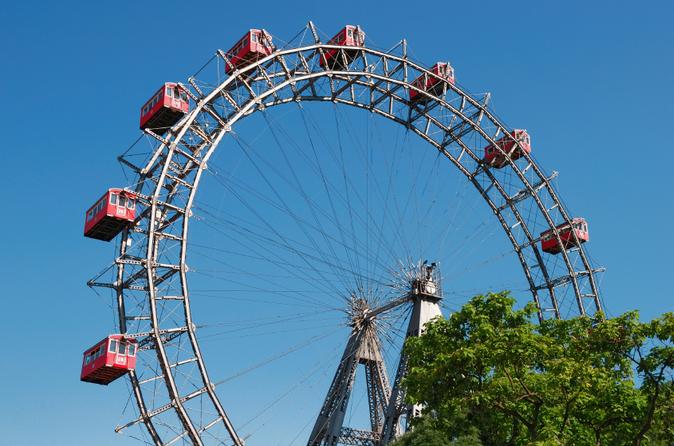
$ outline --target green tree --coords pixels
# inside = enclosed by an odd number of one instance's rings
[[[446,434],[445,430],[439,426],[438,420],[430,417],[423,417],[415,423],[414,429],[405,434],[390,446],[483,446],[475,432],[452,438]]]
[[[435,419],[427,426],[423,416],[417,423],[434,432],[442,431],[447,441],[477,436],[483,445],[674,445],[674,391],[673,379],[674,357],[674,315],[670,312],[648,323],[639,322],[637,313],[633,312],[608,320],[601,315],[560,321],[554,320],[534,324],[535,307],[531,304],[520,310],[513,309],[514,301],[507,292],[476,297],[446,320],[438,319],[429,324],[423,337],[409,339],[405,347],[410,367],[405,383],[410,401],[422,403]],[[401,443],[406,446],[418,443]]]

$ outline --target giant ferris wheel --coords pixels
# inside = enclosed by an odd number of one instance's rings
[[[149,444],[239,445],[264,444],[352,445],[384,445],[402,433],[421,408],[407,404],[401,383],[407,363],[400,349],[406,337],[420,334],[427,320],[459,307],[469,296],[485,291],[510,289],[520,302],[534,301],[539,320],[593,314],[601,309],[596,273],[583,244],[590,239],[586,221],[570,214],[553,187],[557,172],[546,173],[533,157],[538,148],[527,130],[508,128],[489,107],[490,94],[469,94],[457,84],[449,61],[426,67],[409,58],[406,40],[386,50],[368,43],[361,27],[348,25],[329,39],[311,23],[287,43],[262,29],[252,29],[228,51],[219,51],[186,83],[167,83],[141,108],[141,137],[118,159],[130,176],[128,187],[108,190],[86,213],[85,236],[117,243],[114,262],[89,282],[92,287],[109,289],[114,308],[116,332],[84,352],[82,380],[105,384],[127,374],[131,405],[117,431]]]

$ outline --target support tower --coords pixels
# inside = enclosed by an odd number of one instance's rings
[[[433,319],[442,315],[439,303],[442,299],[440,275],[435,263],[429,264],[425,260],[419,267],[416,276],[412,278],[410,291],[408,297],[413,306],[412,313],[406,333],[406,338],[421,335],[426,323]],[[405,403],[406,392],[400,384],[407,373],[407,357],[402,351],[400,358],[390,399],[386,410],[384,428],[380,445],[387,445],[402,433],[401,418],[404,418],[405,430],[407,429],[410,419],[419,415],[422,407],[418,405],[409,405]]]

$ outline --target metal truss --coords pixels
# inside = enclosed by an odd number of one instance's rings
[[[355,307],[352,313],[352,331],[326,397],[308,440],[308,446],[359,445],[377,445],[381,437],[386,408],[391,392],[381,349],[381,343],[377,333],[376,316],[380,311],[370,311],[364,299],[353,300]],[[369,431],[354,429],[344,426],[344,420],[359,365],[364,365],[371,427]]]
[[[198,446],[213,441],[244,445],[219,400],[200,351],[191,312],[186,260],[191,210],[201,178],[214,151],[239,120],[270,107],[312,101],[340,104],[365,110],[402,125],[447,158],[483,198],[510,241],[521,264],[541,320],[569,315],[592,314],[601,309],[595,273],[582,246],[553,257],[542,253],[538,247],[539,233],[550,228],[560,244],[558,224],[571,221],[571,216],[557,196],[548,177],[528,153],[516,161],[506,157],[507,165],[502,169],[492,169],[481,161],[480,149],[491,143],[502,152],[495,140],[510,132],[487,107],[488,97],[473,98],[457,85],[446,84],[438,96],[415,87],[412,82],[419,75],[438,76],[408,58],[404,42],[388,52],[362,46],[350,63],[344,55],[345,47],[321,43],[312,23],[307,25],[315,41],[280,50],[226,76],[223,68],[229,62],[223,51],[217,51],[211,73],[202,72],[185,85],[196,107],[163,137],[148,129],[145,134],[155,142],[153,153],[142,166],[121,155],[120,162],[138,175],[132,190],[139,195],[142,209],[132,227],[123,234],[110,280],[106,272],[89,283],[114,289],[116,296],[120,332],[138,336],[145,347],[154,351],[154,357],[142,359],[154,376],[129,375],[139,415],[119,430],[143,422],[154,445],[168,445],[186,441]],[[337,49],[346,63],[325,70],[317,62],[325,50]],[[406,93],[412,89],[428,99],[424,104],[410,102]],[[353,431],[342,431],[342,441],[359,441],[366,442]],[[197,409],[212,416],[211,420],[193,415]]]
[[[354,445],[375,446],[386,445],[399,436],[403,429],[399,422],[403,416],[408,420],[420,414],[422,408],[418,405],[408,405],[405,401],[405,392],[402,382],[407,372],[407,357],[401,353],[393,388],[390,392],[386,369],[381,353],[379,339],[375,330],[377,317],[400,306],[411,304],[412,310],[405,338],[420,336],[426,324],[434,318],[443,316],[438,302],[442,299],[441,281],[434,264],[428,265],[424,262],[416,267],[409,284],[410,288],[406,295],[376,308],[369,309],[364,299],[356,300],[356,309],[352,311],[352,332],[334,378],[308,441],[308,446]],[[369,431],[354,429],[343,426],[344,417],[351,394],[358,364],[364,364],[366,369],[367,388],[371,427]]]

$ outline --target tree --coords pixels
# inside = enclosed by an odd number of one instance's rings
[[[458,436],[457,438],[452,438],[438,425],[438,421],[431,417],[423,417],[415,423],[414,429],[405,434],[390,446],[483,446],[475,432],[465,435]]]
[[[513,309],[514,301],[507,292],[477,296],[447,320],[437,319],[430,323],[421,337],[409,339],[405,348],[410,368],[405,383],[410,401],[423,403],[426,415],[415,423],[443,433],[448,442],[477,435],[483,445],[674,445],[674,315],[670,312],[648,323],[639,322],[637,313],[633,312],[611,319],[605,319],[601,314],[561,321],[553,320],[538,324],[532,322],[535,314],[533,303],[520,310]],[[430,412],[435,416],[430,426],[424,424]]]

